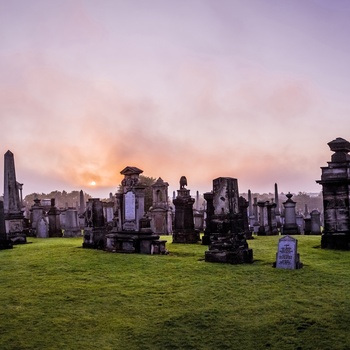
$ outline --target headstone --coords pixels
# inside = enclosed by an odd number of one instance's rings
[[[49,236],[48,228],[48,224],[46,219],[43,215],[37,220],[36,227],[36,237],[39,238],[48,238]]]
[[[259,210],[259,227],[258,234],[259,236],[263,236],[270,235],[270,228],[268,223],[267,206],[270,203],[267,201],[260,201],[257,203]]]
[[[278,246],[278,250],[276,256],[276,263],[273,265],[277,268],[284,269],[298,269],[302,267],[302,265],[297,248],[297,239],[294,238],[288,235],[286,235],[279,239]]]
[[[317,210],[315,209],[310,213],[311,219],[311,234],[314,235],[320,235],[321,233],[321,222],[320,217],[321,213]]]
[[[323,204],[324,212],[324,229],[322,234],[321,243],[322,248],[350,250],[350,196],[350,154],[350,143],[346,140],[341,138],[337,138],[328,143],[330,150],[334,152],[327,167],[321,167],[322,171],[321,180],[315,181],[322,185]]]
[[[36,198],[34,199],[34,203],[32,206],[30,210],[31,214],[31,226],[32,230],[36,230],[38,220],[41,218],[44,213],[44,209],[41,203],[40,199]]]
[[[65,211],[66,213],[65,218],[65,222],[64,237],[76,237],[81,236],[81,231],[78,220],[78,211],[74,208],[69,208]]]

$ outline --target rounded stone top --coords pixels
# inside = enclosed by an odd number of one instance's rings
[[[331,151],[336,152],[346,152],[346,153],[350,152],[350,142],[342,138],[339,137],[334,140],[328,143],[329,147],[330,147]]]

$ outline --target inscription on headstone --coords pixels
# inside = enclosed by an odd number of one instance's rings
[[[280,239],[278,243],[278,250],[276,256],[276,268],[287,269],[297,269],[303,266],[299,261],[299,255],[297,251],[297,240],[289,235],[287,235]]]
[[[125,194],[125,220],[128,221],[132,221],[136,219],[135,212],[135,194],[132,192],[130,191]]]

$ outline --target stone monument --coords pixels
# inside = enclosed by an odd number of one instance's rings
[[[299,269],[304,265],[300,261],[299,254],[297,248],[297,239],[294,238],[288,235],[286,235],[279,239],[278,246],[278,250],[276,254],[276,262],[273,266],[277,268],[286,269]]]
[[[151,228],[150,219],[145,217],[144,206],[145,186],[140,181],[139,176],[143,171],[135,167],[128,166],[120,172],[124,177],[121,184],[121,193],[116,197],[118,202],[117,212],[120,211],[119,223],[105,236],[105,250],[112,252],[125,253],[158,254],[163,254],[167,253],[165,246],[166,241],[160,239],[159,235],[153,233]]]
[[[79,225],[78,216],[78,211],[74,208],[69,207],[66,211],[64,237],[76,237],[81,236],[81,230]]]
[[[187,185],[187,180],[185,176],[180,177],[180,188],[177,192],[177,197],[173,201],[175,208],[175,215],[173,235],[173,243],[197,243],[200,239],[200,231],[195,229],[194,224],[193,206],[195,199],[190,196],[190,190],[185,188]]]
[[[0,201],[0,250],[5,249],[11,249],[13,246],[12,242],[9,238],[8,240],[8,236],[6,232],[5,221],[4,209],[4,205],[3,201]]]
[[[253,259],[253,251],[248,246],[246,239],[248,223],[247,210],[248,205],[246,200],[241,209],[238,188],[238,182],[236,178],[222,177],[213,180],[213,192],[204,194],[204,198],[210,200],[207,203],[207,230],[206,235],[210,237],[209,241],[209,250],[205,252],[205,261],[210,262],[229,263],[233,264],[248,263],[252,263]]]
[[[28,229],[25,226],[24,217],[22,209],[22,204],[20,196],[20,192],[22,188],[22,184],[18,183],[16,180],[14,157],[13,153],[11,151],[7,151],[4,156],[4,209],[6,233],[7,233],[9,239],[11,239],[14,244],[21,243],[26,243],[26,234],[28,233]]]
[[[152,186],[152,207],[150,208],[149,213],[151,220],[151,227],[152,231],[156,234],[163,235],[168,235],[172,233],[172,230],[169,231],[169,229],[172,225],[168,223],[169,218],[171,218],[168,213],[170,209],[168,201],[168,186],[170,185],[159,177],[156,182]]]
[[[83,248],[101,249],[105,249],[105,236],[107,232],[106,228],[104,215],[103,210],[103,204],[99,198],[89,198],[87,204],[85,212],[85,226],[83,236]]]
[[[350,203],[350,154],[350,143],[346,140],[339,137],[327,144],[333,153],[327,167],[321,167],[322,173],[321,180],[315,181],[322,185],[322,189],[324,213],[324,229],[322,234],[321,243],[321,248],[340,249],[350,249],[350,211],[349,207]]]
[[[296,212],[295,208],[297,203],[292,200],[293,194],[289,193],[286,195],[287,199],[283,204],[284,208],[284,221],[282,234],[285,235],[289,235],[294,234],[292,235],[300,234],[300,232],[296,219]]]
[[[53,197],[51,200],[51,205],[47,213],[48,217],[49,225],[49,237],[62,237],[63,235],[61,227],[60,215],[60,211],[55,205],[55,200]]]

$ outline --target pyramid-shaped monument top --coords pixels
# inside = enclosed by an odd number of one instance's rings
[[[125,175],[138,175],[144,172],[140,169],[136,167],[128,166],[124,168],[120,173],[120,174]]]
[[[339,137],[334,140],[328,143],[329,147],[330,147],[331,151],[336,152],[346,152],[346,153],[350,152],[350,142],[342,138]]]

